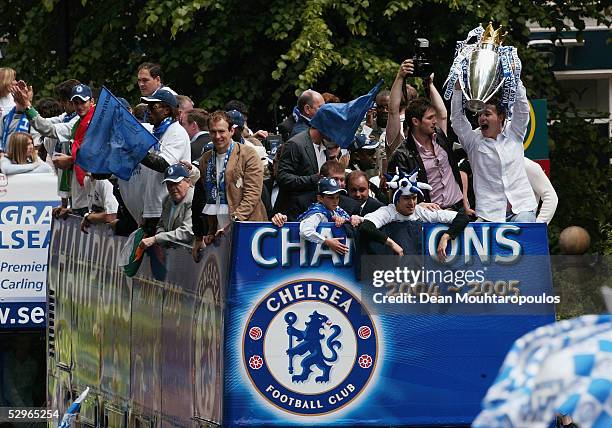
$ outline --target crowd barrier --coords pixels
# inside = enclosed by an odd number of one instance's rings
[[[88,386],[91,392],[81,407],[80,424],[93,427],[156,426],[388,426],[395,425],[464,426],[472,421],[512,342],[530,330],[554,320],[554,304],[439,303],[415,304],[400,301],[411,294],[405,283],[377,276],[385,284],[374,284],[374,268],[398,266],[398,259],[386,257],[382,262],[354,251],[354,240],[348,239],[352,251],[346,256],[335,255],[326,248],[300,240],[297,223],[278,228],[268,223],[235,223],[232,231],[203,251],[200,263],[194,263],[188,247],[150,250],[137,275],[129,279],[116,264],[125,238],[113,236],[108,227],[91,227],[89,234],[80,233],[78,217],[53,222],[49,265],[48,396],[53,408],[61,412]],[[456,281],[459,270],[478,272],[491,281],[475,286],[467,284],[457,292],[424,286],[423,291],[438,297],[459,294],[512,296],[525,295],[552,295],[546,231],[543,224],[471,224],[450,248],[451,259],[444,267]],[[424,228],[423,249],[430,255],[441,232],[435,224]],[[427,271],[442,269],[428,256],[420,260]],[[323,234],[343,236],[343,230],[324,223]],[[362,284],[355,278],[359,264]]]

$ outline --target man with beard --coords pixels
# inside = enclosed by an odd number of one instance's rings
[[[463,209],[463,199],[460,174],[452,148],[452,143],[447,141],[445,133],[437,126],[437,114],[436,110],[430,101],[424,98],[418,98],[409,104],[406,111],[406,120],[409,124],[408,134],[402,145],[393,153],[389,162],[388,171],[392,174],[398,169],[404,171],[413,171],[418,167],[418,182],[428,183],[433,189],[423,191],[424,201],[434,203],[444,209],[450,208],[457,211]]]

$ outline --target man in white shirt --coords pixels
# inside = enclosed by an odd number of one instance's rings
[[[81,231],[87,234],[87,228],[92,224],[112,223],[116,218],[119,205],[113,193],[113,185],[107,180],[97,180],[89,175],[85,177],[85,188],[88,192],[88,212],[85,213],[81,222]]]
[[[164,89],[160,89],[149,97],[141,97],[142,102],[147,103],[149,112],[149,121],[154,127],[152,132],[160,142],[154,146],[133,173],[129,181],[119,180],[121,195],[127,208],[134,219],[143,226],[149,237],[153,235],[162,211],[162,202],[167,193],[166,187],[162,182],[164,178],[164,173],[168,167],[181,161],[188,162],[191,158],[189,139],[186,131],[178,122],[178,103],[175,96]]]
[[[525,87],[519,82],[512,118],[505,124],[506,114],[500,110],[499,103],[492,100],[478,116],[479,129],[473,130],[463,111],[462,104],[462,92],[457,81],[454,89],[451,105],[451,125],[467,154],[472,167],[474,188],[476,200],[476,214],[480,221],[501,222],[509,221],[516,222],[535,222],[537,203],[525,170],[523,142],[529,119],[529,107]]]

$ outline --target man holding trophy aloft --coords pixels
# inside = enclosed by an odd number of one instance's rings
[[[535,222],[537,203],[525,170],[523,142],[529,121],[529,106],[525,89],[520,78],[521,64],[514,47],[501,46],[503,35],[489,24],[486,30],[481,27],[472,30],[465,41],[458,43],[456,56],[449,75],[445,98],[449,99],[452,92],[451,113],[451,125],[461,144],[466,151],[473,171],[473,182],[476,201],[476,211],[479,221],[504,222]],[[466,107],[477,113],[480,128],[473,130],[464,113],[464,96]],[[503,95],[499,98],[493,96],[501,88]],[[475,39],[477,43],[469,43]]]

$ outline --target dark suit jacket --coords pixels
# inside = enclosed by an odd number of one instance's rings
[[[379,208],[383,206],[384,206],[384,204],[376,199],[373,198],[369,196],[363,208],[359,207],[359,211],[358,215],[363,216],[364,216],[375,211]]]
[[[191,143],[191,162],[199,161],[202,155],[202,150],[206,144],[210,143],[211,139],[210,134],[206,133],[197,137],[195,141]]]
[[[316,195],[316,191],[303,193],[296,197],[294,203],[287,212],[288,221],[297,221],[297,219],[301,214],[305,212],[312,203],[317,202]],[[359,215],[360,206],[359,202],[343,194],[340,194],[339,206],[350,215]]]
[[[286,213],[294,202],[296,197],[301,193],[316,191],[317,185],[320,178],[318,174],[319,170],[315,152],[309,131],[305,131],[292,137],[285,145],[281,155],[277,175],[277,181],[279,185],[279,194],[274,208],[274,212]]]

